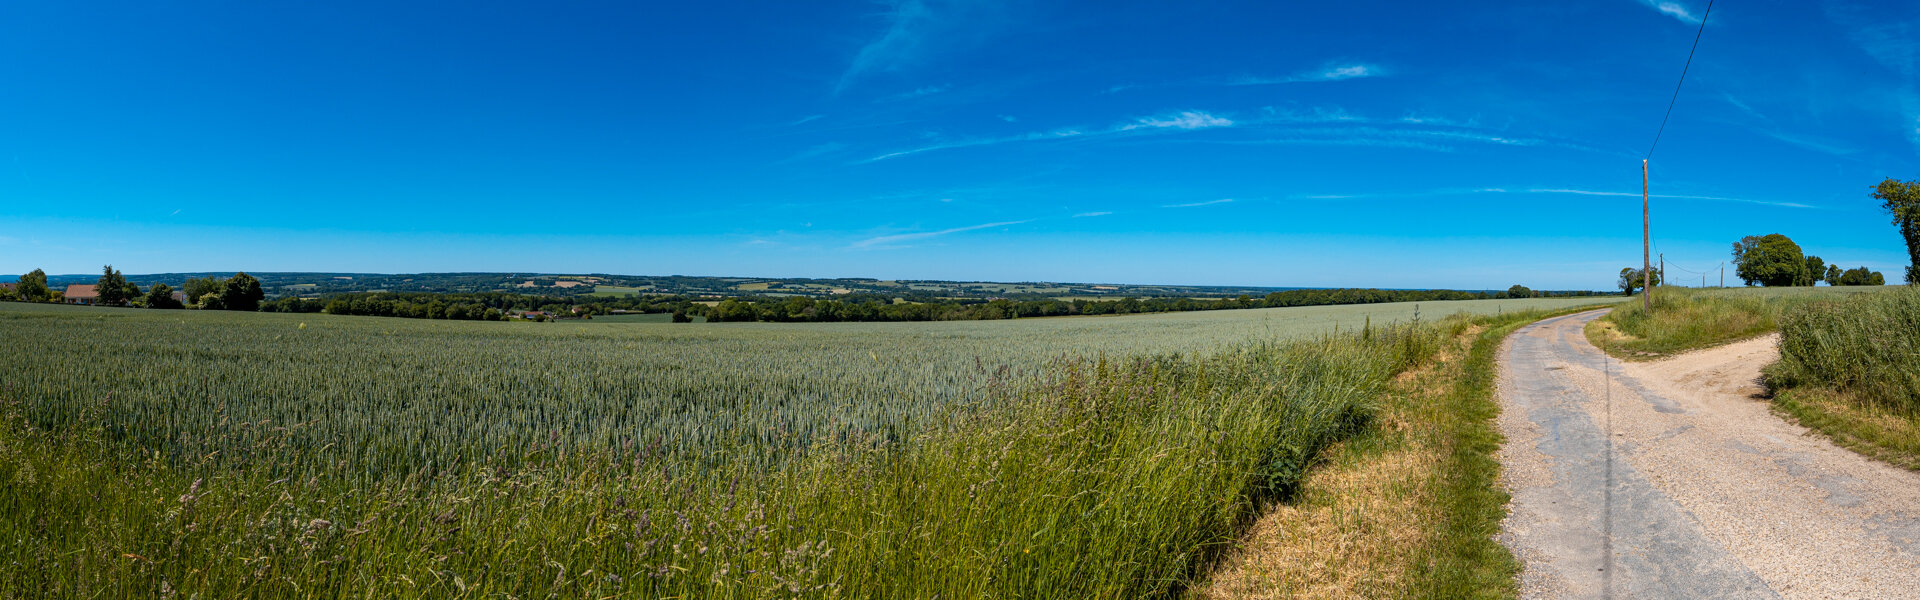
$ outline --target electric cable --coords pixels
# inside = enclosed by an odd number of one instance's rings
[[[1656,135],[1645,157],[1649,159],[1656,149],[1680,92],[1701,38],[1708,18],[1711,12],[1713,1],[1709,0],[1707,7],[1701,16],[1699,28],[1681,75]]]

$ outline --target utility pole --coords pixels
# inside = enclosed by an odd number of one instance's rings
[[[1644,290],[1643,301],[1643,309],[1651,313],[1651,300],[1653,292],[1651,284],[1650,229],[1650,212],[1648,174],[1647,160],[1643,158],[1643,286]]]
[[[1725,264],[1723,260],[1720,266],[1720,278],[1719,287],[1724,288],[1724,268]]]
[[[1664,285],[1664,253],[1659,254],[1659,271],[1662,275]]]

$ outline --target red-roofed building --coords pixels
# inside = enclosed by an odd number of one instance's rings
[[[63,295],[65,303],[70,304],[92,305],[97,303],[99,295],[94,284],[70,284],[66,289]]]

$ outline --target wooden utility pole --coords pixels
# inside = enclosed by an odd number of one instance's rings
[[[1719,287],[1724,288],[1724,268],[1725,264],[1723,260],[1720,266],[1720,276]]]
[[[1644,290],[1643,301],[1643,309],[1650,313],[1653,290],[1651,284],[1650,227],[1650,211],[1647,160],[1643,158],[1643,286]]]
[[[1664,285],[1664,255],[1662,252],[1659,256],[1659,271],[1662,275]]]

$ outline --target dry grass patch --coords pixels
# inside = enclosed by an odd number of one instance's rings
[[[1268,507],[1229,555],[1191,596],[1204,599],[1408,597],[1419,584],[1416,570],[1426,562],[1420,558],[1438,537],[1439,506],[1436,478],[1449,448],[1432,414],[1462,369],[1461,359],[1485,326],[1472,324],[1445,344],[1433,362],[1397,376],[1390,402],[1382,407],[1370,432],[1327,448],[1322,463],[1307,476],[1294,499]]]

